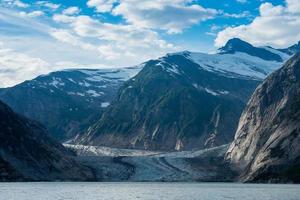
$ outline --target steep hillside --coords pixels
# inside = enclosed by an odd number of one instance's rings
[[[90,170],[74,161],[72,154],[61,145],[48,137],[45,129],[39,124],[16,114],[6,105],[0,102],[0,181],[33,181],[52,180],[50,181],[59,180],[93,180],[93,175]]]
[[[280,69],[269,76],[256,90],[243,113],[241,117],[235,138],[228,151],[226,158],[241,175],[240,179],[243,181],[287,181],[300,182],[300,89],[300,53],[293,57]]]

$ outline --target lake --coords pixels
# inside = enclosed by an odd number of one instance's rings
[[[104,183],[60,182],[39,182],[35,183],[0,183],[0,200],[128,200],[186,200],[270,200],[300,200],[300,185],[264,184],[249,184],[227,183]]]

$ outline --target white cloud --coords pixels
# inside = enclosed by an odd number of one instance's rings
[[[114,3],[115,3],[119,0],[88,0],[87,4],[89,7],[93,7],[96,8],[96,11],[102,13],[106,12],[110,12],[112,10]]]
[[[39,58],[34,58],[22,53],[16,52],[10,49],[4,48],[1,44],[0,46],[0,86],[2,87],[6,87],[11,86],[17,83],[24,81],[24,80],[33,78],[42,73],[46,73],[45,68],[49,68],[49,64],[43,60]]]
[[[287,8],[289,12],[294,13],[300,13],[300,1],[298,0],[286,0],[287,4]]]
[[[19,0],[15,0],[13,1],[12,1],[14,5],[21,8],[25,8],[29,7],[29,4],[27,4]]]
[[[260,7],[260,15],[253,20],[250,24],[233,27],[229,27],[219,32],[215,41],[215,45],[219,47],[225,44],[227,40],[231,38],[236,37],[243,39],[250,42],[255,45],[270,45],[276,47],[286,47],[295,43],[300,40],[300,0],[286,0],[286,5],[281,5],[275,6],[270,3],[263,3]]]
[[[242,4],[249,2],[246,0],[235,0],[239,3],[244,3]]]
[[[62,5],[58,4],[52,3],[48,1],[38,1],[34,4],[41,6],[54,10],[56,10]]]
[[[165,30],[169,33],[180,33],[184,29],[189,27],[202,21],[212,18],[219,12],[213,9],[207,9],[197,4],[192,4],[192,0],[142,0],[144,1],[136,0],[121,0],[118,5],[113,8],[112,13],[115,15],[119,15],[123,17],[129,24],[132,24],[138,27],[154,29],[160,29]]]
[[[52,29],[50,32],[50,33],[53,37],[59,41],[70,44],[74,46],[77,46],[85,50],[93,50],[91,51],[97,50],[97,46],[95,46],[91,44],[83,42],[81,40],[79,37],[74,35],[67,30],[61,29]]]
[[[21,11],[20,14],[21,16],[28,17],[36,17],[41,16],[45,14],[43,11],[34,11],[26,13],[27,12]]]
[[[61,30],[52,32],[52,36],[59,40],[84,49],[96,50],[101,58],[109,60],[115,59],[118,60],[127,59],[129,60],[135,57],[141,59],[148,59],[152,57],[156,57],[169,51],[173,51],[176,49],[174,46],[159,38],[159,36],[156,32],[131,25],[120,25],[105,23],[92,19],[91,17],[82,15],[78,16],[54,15],[53,18],[56,22],[69,24],[69,29]],[[86,41],[91,40],[92,38],[94,42],[92,44]]]
[[[7,5],[15,6],[21,8],[28,8],[30,5],[26,3],[22,2],[24,1],[18,0],[2,0],[2,2],[0,2],[0,4],[3,3]]]
[[[70,7],[68,8],[62,11],[64,12],[61,12],[65,15],[71,15],[78,14],[80,11],[81,10],[77,7]]]
[[[241,13],[236,14],[238,13],[225,13],[221,12],[221,13],[224,17],[233,18],[238,18],[236,19],[240,18],[244,18],[251,17],[251,13],[248,11],[244,11]]]

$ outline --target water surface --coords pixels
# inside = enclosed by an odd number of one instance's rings
[[[218,183],[95,183],[57,182],[46,183],[45,181],[41,183],[0,183],[0,200],[138,200],[221,200],[300,200],[300,185],[289,185],[257,184]]]

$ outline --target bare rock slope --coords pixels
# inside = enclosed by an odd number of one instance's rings
[[[272,74],[257,88],[246,107],[241,117],[235,138],[228,151],[226,157],[233,165],[235,169],[241,174],[240,179],[244,181],[266,182],[267,181],[283,181],[300,182],[300,89],[300,53],[289,59],[283,67]]]

